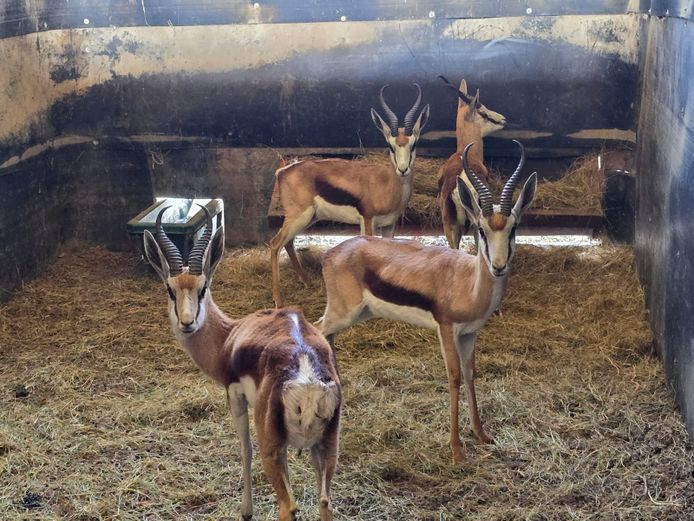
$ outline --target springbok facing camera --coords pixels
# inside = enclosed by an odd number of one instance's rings
[[[323,261],[323,273],[328,298],[320,328],[334,347],[334,334],[359,321],[377,317],[399,320],[437,330],[447,370],[450,398],[451,447],[455,461],[464,459],[465,446],[459,439],[458,409],[461,365],[466,387],[472,429],[478,439],[486,443],[493,442],[482,426],[478,412],[474,384],[474,359],[476,334],[499,304],[506,290],[510,263],[515,250],[515,233],[521,217],[533,199],[537,183],[535,172],[528,178],[514,206],[512,198],[524,161],[523,145],[517,169],[504,186],[499,206],[493,206],[490,190],[471,169],[467,161],[468,145],[464,153],[464,170],[479,195],[479,202],[473,189],[461,180],[457,181],[462,202],[479,229],[480,244],[476,256],[446,247],[426,247],[416,241],[359,237],[348,240],[326,252]]]
[[[429,115],[428,105],[416,116],[421,100],[421,88],[415,83],[418,98],[405,116],[403,128],[399,126],[398,118],[385,101],[383,93],[387,85],[380,89],[380,102],[389,122],[385,122],[375,110],[371,108],[371,115],[374,123],[383,134],[387,143],[392,166],[356,161],[333,159],[299,161],[276,170],[276,184],[284,214],[284,223],[271,242],[271,256],[273,297],[277,307],[282,306],[278,252],[285,247],[293,267],[303,281],[307,283],[307,277],[295,252],[293,242],[296,236],[316,221],[329,220],[351,224],[360,224],[360,234],[373,235],[376,227],[385,236],[392,237],[397,220],[405,210],[412,191],[412,169],[416,154],[415,150],[417,141]]]
[[[242,520],[250,520],[253,513],[251,483],[252,446],[249,432],[248,406],[255,407],[255,421],[259,448],[265,472],[278,497],[280,521],[296,520],[297,507],[289,485],[287,446],[310,448],[317,479],[321,521],[331,520],[330,486],[337,460],[341,389],[333,352],[323,336],[297,309],[261,310],[237,320],[228,318],[212,300],[210,286],[214,272],[224,252],[224,230],[220,227],[212,238],[212,220],[206,208],[202,207],[208,217],[205,232],[192,249],[186,267],[179,251],[163,231],[161,224],[163,210],[157,215],[156,238],[148,231],[143,234],[147,259],[160,276],[167,290],[169,317],[174,334],[180,345],[203,372],[226,389],[228,401],[240,441],[243,472],[243,490],[240,510]]]
[[[470,222],[467,218],[457,190],[457,179],[463,167],[462,160],[463,148],[470,143],[474,144],[469,162],[482,180],[486,181],[488,174],[483,162],[483,138],[488,135],[504,128],[506,121],[504,116],[487,108],[479,102],[479,89],[474,97],[468,96],[466,80],[462,80],[459,89],[442,76],[439,76],[447,86],[455,91],[459,97],[456,120],[456,151],[438,171],[439,189],[438,202],[445,236],[450,247],[458,249],[462,235],[466,232]]]

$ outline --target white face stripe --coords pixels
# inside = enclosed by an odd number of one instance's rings
[[[486,218],[482,217],[478,220],[478,226],[482,233],[480,233],[480,247],[484,258],[492,275],[497,276],[494,271],[494,266],[500,269],[504,269],[506,274],[510,265],[511,261],[515,252],[515,236],[514,229],[516,226],[516,219],[513,214],[507,218],[505,226],[502,230],[492,230],[488,223]]]
[[[403,145],[398,145],[396,141],[398,137],[388,136],[386,137],[389,148],[389,152],[392,164],[393,164],[396,170],[396,174],[405,176],[410,174],[412,165],[416,156],[416,153],[414,149],[417,141],[417,137],[413,135],[407,136],[408,142]]]

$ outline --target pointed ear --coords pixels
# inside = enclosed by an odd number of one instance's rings
[[[477,89],[476,93],[470,104],[468,106],[468,111],[465,116],[465,120],[469,122],[473,122],[477,116],[477,107],[479,104],[479,89]]]
[[[466,95],[468,94],[467,85],[466,80],[462,79],[461,80],[459,90]]]
[[[165,284],[170,274],[169,265],[164,254],[152,234],[148,230],[144,230],[143,239],[145,255],[148,262],[155,270],[159,275]]]
[[[418,139],[421,131],[427,123],[430,113],[430,107],[428,103],[422,110],[413,128],[413,135]]]
[[[373,108],[370,109],[371,116],[375,126],[379,129],[387,140],[390,135],[390,127]]]
[[[457,177],[458,193],[462,204],[466,211],[471,221],[477,225],[481,213],[481,209],[477,199],[477,192],[473,187],[464,171]]]
[[[206,250],[204,259],[203,260],[203,267],[204,273],[208,280],[210,281],[224,253],[224,238],[225,240],[224,226],[220,226],[217,230]]]
[[[515,217],[517,222],[519,222],[521,214],[530,206],[535,195],[537,184],[537,173],[533,172],[526,181],[520,195],[515,204],[512,210],[512,213]]]

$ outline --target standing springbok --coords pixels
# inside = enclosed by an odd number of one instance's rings
[[[380,229],[383,236],[392,237],[397,221],[407,206],[412,190],[412,170],[416,154],[415,150],[417,141],[429,115],[429,104],[417,115],[421,99],[421,89],[418,84],[414,84],[417,90],[417,99],[405,116],[403,128],[399,126],[398,118],[386,103],[383,94],[387,84],[380,89],[380,103],[389,121],[388,125],[372,107],[371,114],[374,123],[386,139],[392,166],[339,159],[308,160],[296,162],[276,170],[276,186],[284,213],[283,225],[271,241],[271,256],[273,297],[277,307],[283,306],[280,287],[279,252],[285,247],[293,267],[305,283],[308,279],[294,250],[294,237],[317,221],[328,220],[360,225],[360,234],[373,235],[375,229]]]
[[[470,223],[467,218],[459,197],[457,187],[457,179],[463,167],[462,160],[463,147],[470,143],[474,144],[469,161],[473,170],[477,173],[482,180],[487,181],[488,173],[483,161],[483,138],[505,126],[506,120],[504,116],[488,109],[479,102],[479,89],[473,98],[468,95],[466,81],[462,80],[458,89],[443,76],[439,76],[449,88],[455,90],[459,98],[458,103],[456,122],[456,152],[452,154],[438,172],[439,191],[438,200],[445,236],[450,247],[458,249],[462,235],[466,233]]]
[[[254,418],[264,470],[278,497],[280,521],[296,520],[297,507],[290,488],[287,461],[287,446],[310,448],[317,478],[321,521],[332,520],[332,509],[329,496],[330,486],[337,460],[341,391],[334,355],[326,340],[298,309],[261,310],[234,321],[227,317],[213,301],[210,289],[212,277],[224,251],[224,230],[220,227],[212,238],[212,222],[209,212],[203,207],[207,217],[206,231],[190,252],[188,266],[184,266],[180,252],[163,231],[161,224],[163,209],[156,219],[156,238],[148,231],[143,232],[146,258],[160,276],[168,293],[168,314],[174,334],[180,345],[204,373],[226,389],[228,402],[240,441],[243,472],[243,489],[240,510],[242,520],[250,520],[253,513],[251,483],[252,446],[249,431],[248,406],[256,408]]]
[[[466,158],[472,143],[464,151],[464,170],[474,190],[462,180],[457,181],[462,203],[478,227],[480,244],[476,256],[446,247],[426,247],[417,241],[359,237],[348,240],[326,252],[323,261],[323,274],[326,286],[327,302],[320,327],[334,348],[334,334],[357,322],[376,317],[394,319],[437,330],[447,370],[450,398],[451,449],[455,460],[460,462],[465,457],[465,445],[459,440],[458,406],[461,369],[464,377],[473,432],[481,442],[490,443],[493,439],[485,432],[478,412],[474,384],[474,360],[476,334],[499,304],[506,290],[510,265],[515,249],[515,233],[522,214],[532,202],[536,187],[536,173],[532,174],[525,183],[517,201],[513,205],[512,198],[524,161],[523,146],[518,166],[503,188],[499,205],[493,205],[490,190],[470,168]]]

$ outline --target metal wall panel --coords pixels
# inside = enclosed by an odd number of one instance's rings
[[[663,359],[668,376],[673,385],[690,434],[694,435],[694,286],[694,150],[694,26],[681,19],[652,17],[642,25],[642,83],[637,155],[637,184],[638,194],[636,239],[639,273],[646,290],[647,305],[657,347]]]

